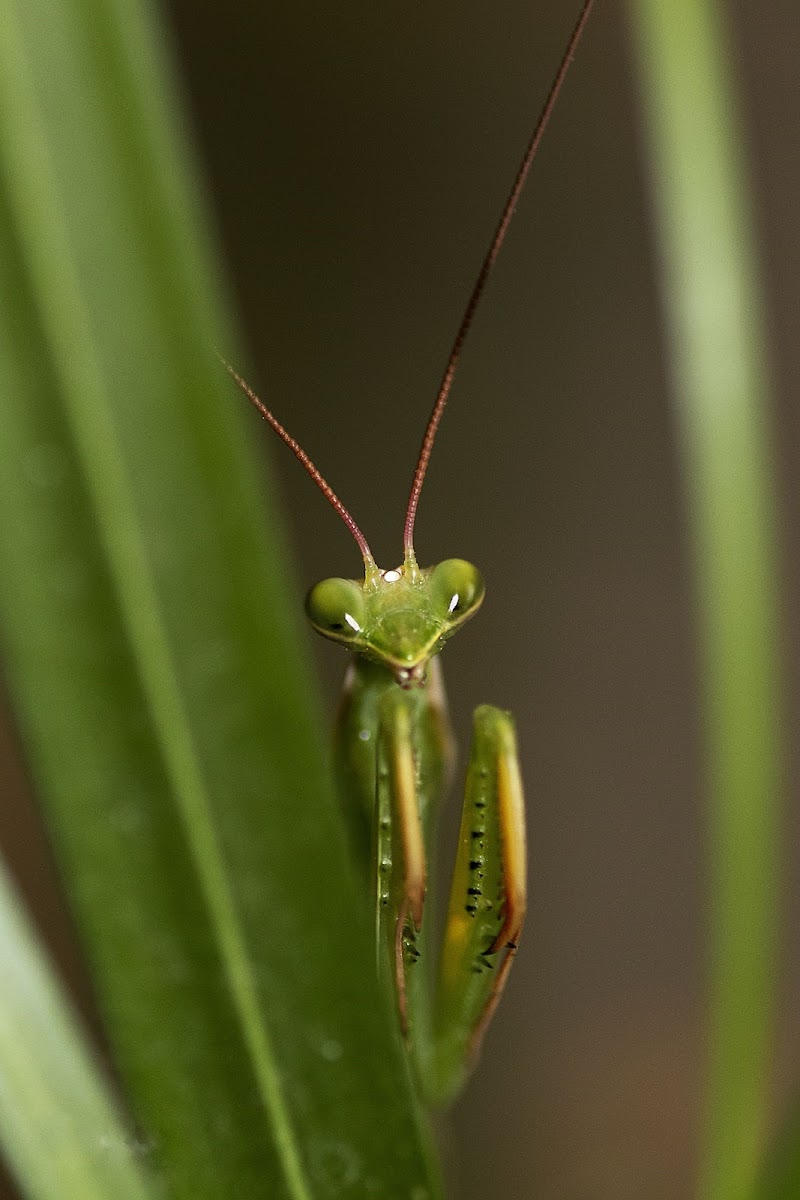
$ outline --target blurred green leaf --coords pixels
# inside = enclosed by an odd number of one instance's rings
[[[435,1196],[425,1129],[412,1098],[402,1046],[375,976],[366,921],[348,865],[285,572],[282,539],[263,516],[264,500],[246,443],[256,429],[212,353],[225,328],[210,278],[196,183],[187,165],[158,38],[145,5],[134,0],[0,0],[0,411],[5,455],[0,480],[0,604],[10,689],[89,960],[116,1059],[152,1164],[173,1197]]]
[[[49,964],[44,958],[0,862],[0,1043],[0,1134],[20,1183],[34,1200],[105,1200],[112,1195],[119,1200],[147,1200],[154,1195],[134,1160],[133,1141],[121,1125],[108,1091]]]
[[[708,835],[711,911],[709,1115],[700,1194],[708,1200],[737,1200],[751,1195],[763,1146],[775,1007],[781,828],[782,752],[779,723],[778,577],[775,538],[775,476],[767,431],[771,416],[764,328],[742,139],[727,34],[717,0],[631,0],[630,7],[643,87],[656,212],[686,468],[687,508],[693,540],[710,792]]]

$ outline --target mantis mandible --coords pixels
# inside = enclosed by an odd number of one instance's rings
[[[448,1103],[462,1087],[503,989],[519,942],[526,911],[526,858],[525,813],[513,718],[498,708],[482,704],[475,711],[458,846],[436,981],[432,990],[421,960],[429,958],[427,926],[423,924],[427,862],[431,860],[437,815],[452,766],[452,743],[438,654],[447,640],[480,608],[485,588],[478,569],[462,559],[449,559],[429,568],[418,567],[413,538],[417,508],[430,456],[466,336],[519,199],[541,139],[594,3],[585,0],[544,106],[522,160],[457,333],[423,439],[406,511],[403,561],[396,569],[380,570],[357,523],[308,456],[232,366],[222,360],[230,375],[296,457],[349,528],[363,556],[364,580],[326,579],[311,589],[305,610],[314,629],[352,651],[335,730],[335,765],[341,799],[374,905],[378,968],[392,979],[400,1022],[422,1096],[430,1104]]]

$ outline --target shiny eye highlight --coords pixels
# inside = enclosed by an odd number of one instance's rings
[[[353,638],[362,631],[365,605],[362,587],[353,581],[339,578],[329,578],[313,586],[306,599],[306,613],[310,622],[319,632],[339,638]]]
[[[484,595],[484,585],[480,572],[469,562],[459,559],[448,559],[439,564],[431,571],[429,583],[432,605],[441,617],[450,617],[453,622],[465,619],[478,609]]]

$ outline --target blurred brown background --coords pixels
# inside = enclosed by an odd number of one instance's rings
[[[461,1200],[487,1195],[512,1200],[688,1200],[693,1191],[703,1064],[705,850],[690,589],[677,438],[668,386],[634,84],[621,6],[600,0],[464,358],[422,499],[416,537],[422,562],[458,554],[481,565],[489,590],[481,616],[447,649],[444,661],[457,732],[465,744],[471,707],[484,700],[513,708],[518,719],[530,804],[532,914],[508,991],[472,1084],[441,1132]],[[460,315],[518,159],[563,48],[577,5],[563,0],[357,4],[324,8],[264,0],[165,0],[249,356],[242,366],[351,507],[383,566],[400,561],[403,511],[418,443]],[[773,348],[787,630],[786,673],[793,736],[797,715],[800,419],[794,397],[800,371],[798,194],[800,11],[792,0],[759,5],[731,0],[746,123],[752,151]],[[9,728],[0,727],[0,835],[35,913],[84,1003],[88,994]],[[359,556],[347,533],[290,457],[253,422],[282,482],[286,521],[293,536],[298,594],[324,574],[358,574]],[[788,915],[785,942],[784,1025],[775,1096],[800,1072],[798,922]],[[316,646],[331,706],[345,662],[336,647]],[[796,860],[786,912],[797,914],[797,804],[787,818],[787,860]],[[797,795],[796,752],[788,795]]]

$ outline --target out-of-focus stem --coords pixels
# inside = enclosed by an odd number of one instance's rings
[[[766,1094],[774,1016],[781,765],[773,466],[768,445],[769,403],[764,327],[741,131],[723,13],[713,0],[628,0],[645,110],[645,144],[649,154],[677,403],[684,453],[687,515],[693,544],[701,674],[701,697],[708,768],[708,860],[710,903],[710,1005],[707,1124],[700,1189],[703,1200],[739,1200],[751,1194],[763,1143]]]

